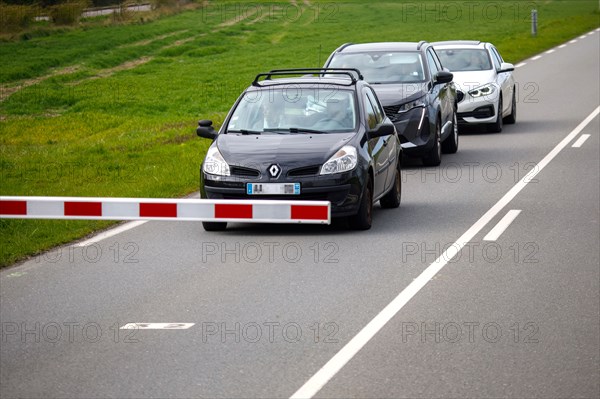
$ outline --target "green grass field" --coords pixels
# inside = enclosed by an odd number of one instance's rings
[[[465,1],[457,2],[427,1],[337,2],[314,1],[270,2],[211,1],[205,8],[162,18],[151,23],[77,29],[22,41],[0,43],[0,195],[142,197],[179,197],[198,189],[199,166],[210,142],[195,135],[197,119],[213,119],[218,126],[237,97],[258,72],[282,67],[319,67],[336,47],[346,42],[476,39],[495,43],[506,60],[513,63],[598,27],[600,17],[597,0],[541,1]],[[108,226],[110,222],[88,221],[4,220],[0,221],[0,266],[6,266],[26,257]],[[529,21],[531,8],[537,8],[539,17],[538,37],[531,37]]]

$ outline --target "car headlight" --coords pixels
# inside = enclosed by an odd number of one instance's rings
[[[423,98],[419,98],[419,99],[403,104],[399,105],[398,113],[403,113],[418,107],[425,107],[425,103]]]
[[[203,164],[203,171],[208,174],[224,176],[230,176],[230,169],[228,165],[219,151],[216,145],[212,145],[209,149]]]
[[[339,150],[326,162],[323,165],[320,173],[321,175],[338,173],[349,171],[355,168],[357,164],[357,151],[355,147],[351,146],[344,146]]]
[[[492,94],[495,90],[496,89],[494,85],[490,83],[476,88],[467,92],[473,97],[477,97],[486,96]]]

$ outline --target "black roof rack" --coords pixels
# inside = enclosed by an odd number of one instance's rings
[[[423,45],[429,43],[427,42],[428,41],[422,40],[418,42],[417,46],[417,50],[420,50]]]
[[[316,74],[341,75],[345,75],[350,77],[351,82],[349,85],[355,84],[358,80],[362,80],[364,79],[360,71],[355,68],[297,68],[293,69],[284,69],[274,70],[264,73],[257,74],[251,86],[260,86],[261,79],[259,78],[264,77],[263,81],[266,80],[270,80],[274,76],[286,76],[304,74],[308,74],[312,75]]]

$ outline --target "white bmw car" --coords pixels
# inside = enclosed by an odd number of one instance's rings
[[[496,48],[490,43],[475,41],[444,41],[433,43],[434,48],[444,68],[448,68],[454,75],[454,82],[457,88],[458,116],[459,125],[485,125],[490,132],[501,132],[504,123],[511,124],[516,122],[516,114],[517,110],[515,81],[512,73],[514,66],[504,61]]]

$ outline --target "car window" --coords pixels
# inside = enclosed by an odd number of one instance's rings
[[[227,125],[227,131],[244,131],[286,133],[292,133],[296,130],[309,129],[321,131],[325,133],[334,132],[351,131],[355,129],[357,117],[355,96],[353,90],[348,90],[335,86],[313,86],[283,85],[267,87],[260,90],[254,90],[246,92],[238,103]]]
[[[451,71],[469,71],[492,70],[492,65],[488,51],[481,49],[438,49],[436,52],[441,61],[443,66],[447,68]]]
[[[363,100],[364,100],[366,115],[368,127],[370,129],[374,129],[377,125],[378,124],[377,119],[377,115],[375,111],[374,107],[369,98],[368,94],[366,94]]]
[[[336,68],[354,68],[359,69],[367,82],[374,84],[409,83],[410,82],[423,82],[425,78],[422,59],[419,52],[413,51],[402,52],[380,51],[373,52],[351,53],[336,53],[327,67]]]
[[[375,114],[377,124],[378,124],[382,123],[385,117],[385,115],[381,108],[379,103],[376,98],[375,94],[371,88],[367,88],[365,91],[366,95],[370,102]]]
[[[431,73],[432,77],[431,75],[432,79],[438,71],[439,73],[440,68],[438,67],[436,63],[433,55],[430,49],[427,52],[427,59]]]
[[[500,64],[504,61],[495,47],[492,46],[491,48],[493,56],[494,57],[495,57],[499,64],[498,64],[495,62],[497,70],[498,69],[500,68]]]

